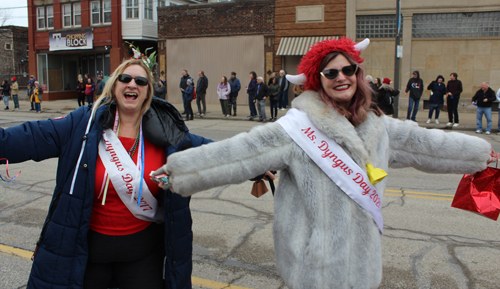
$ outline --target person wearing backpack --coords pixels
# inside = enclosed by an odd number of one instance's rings
[[[39,82],[37,81],[35,81],[35,87],[33,91],[32,99],[35,104],[35,109],[37,113],[41,113],[41,106],[43,90],[39,84]]]
[[[382,85],[380,86],[378,90],[378,94],[376,103],[384,113],[384,114],[388,115],[392,115],[394,113],[393,102],[393,97],[398,95],[399,94],[399,90],[393,88],[388,85],[392,82],[389,78],[384,78],[383,81]]]

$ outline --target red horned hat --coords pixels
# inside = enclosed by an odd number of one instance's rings
[[[340,39],[334,39],[322,41],[315,44],[310,49],[303,57],[298,67],[298,72],[301,74],[296,76],[292,75],[286,75],[287,79],[294,84],[303,85],[305,90],[312,90],[317,91],[320,87],[319,68],[323,59],[329,54],[336,51],[345,53],[351,57],[356,63],[361,64],[365,59],[360,57],[360,53],[367,47],[370,41],[366,39],[357,44],[348,38],[343,37]]]

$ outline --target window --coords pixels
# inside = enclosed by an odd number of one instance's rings
[[[356,17],[356,38],[392,38],[396,37],[397,24],[397,20],[396,15],[364,15]],[[401,22],[401,35],[403,30]]]
[[[48,6],[46,7],[47,17],[47,28],[54,28],[54,19],[53,6]]]
[[[12,50],[12,48],[11,43],[5,43],[5,50]]]
[[[152,20],[153,18],[153,6],[152,1],[154,0],[144,0],[144,19],[148,19]]]
[[[71,4],[64,4],[62,7],[63,23],[63,27],[71,27],[72,23],[72,17]]]
[[[104,0],[103,3],[103,23],[111,23],[111,0]]]
[[[158,0],[158,7],[161,7],[159,8],[164,7],[166,6],[166,0]]]
[[[45,7],[37,7],[37,28],[40,29],[45,29]]]
[[[100,1],[92,1],[91,4],[91,24],[94,25],[100,24]]]
[[[412,36],[415,38],[436,38],[459,37],[496,37],[500,36],[500,12],[480,12],[476,13],[452,13],[430,14],[414,14],[412,21]]]
[[[139,18],[139,13],[138,0],[127,0],[126,11],[126,18],[129,19],[135,19]]]
[[[73,22],[74,26],[81,26],[81,5],[80,3],[76,3],[74,4],[73,5]]]
[[[37,15],[37,29],[41,30],[42,29],[53,29],[54,27],[54,17],[53,6],[43,6],[41,7],[37,7],[36,11]]]

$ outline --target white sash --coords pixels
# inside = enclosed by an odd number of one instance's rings
[[[158,206],[156,198],[150,192],[144,179],[140,178],[140,174],[138,168],[129,155],[114,132],[110,129],[106,129],[103,133],[103,139],[99,144],[99,155],[103,163],[107,173],[118,195],[124,204],[135,217],[142,220],[159,223],[163,222],[163,214],[161,208]],[[142,179],[142,194],[139,193],[140,202],[138,202],[138,197],[135,193],[140,191],[141,183],[138,179]]]
[[[375,187],[371,184],[367,175],[345,152],[336,142],[328,137],[318,129],[315,126],[310,120],[305,113],[296,109],[290,109],[286,115],[277,121],[289,135],[333,182],[340,188],[353,200],[366,211],[370,213],[382,234],[383,232],[383,220],[381,212],[381,198]]]

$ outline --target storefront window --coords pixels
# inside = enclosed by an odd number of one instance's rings
[[[47,71],[47,54],[38,54],[37,59],[38,57],[38,79],[37,79],[40,85],[42,85],[48,89],[43,89],[48,91],[49,87],[47,81],[48,80],[47,77],[48,72]]]
[[[111,54],[107,53],[105,54],[104,55],[104,74],[105,76],[109,76],[111,74],[110,69],[110,55]]]
[[[63,57],[64,77],[64,90],[67,91],[73,91],[75,90],[77,85],[78,71],[78,64],[79,56],[77,55],[66,55]]]
[[[96,77],[96,68],[95,55],[90,55],[88,56],[89,58],[89,78],[90,76],[95,83]]]
[[[48,63],[48,82],[51,91],[62,91],[64,86],[63,85],[63,59],[62,55],[53,54],[49,54],[47,55]]]

